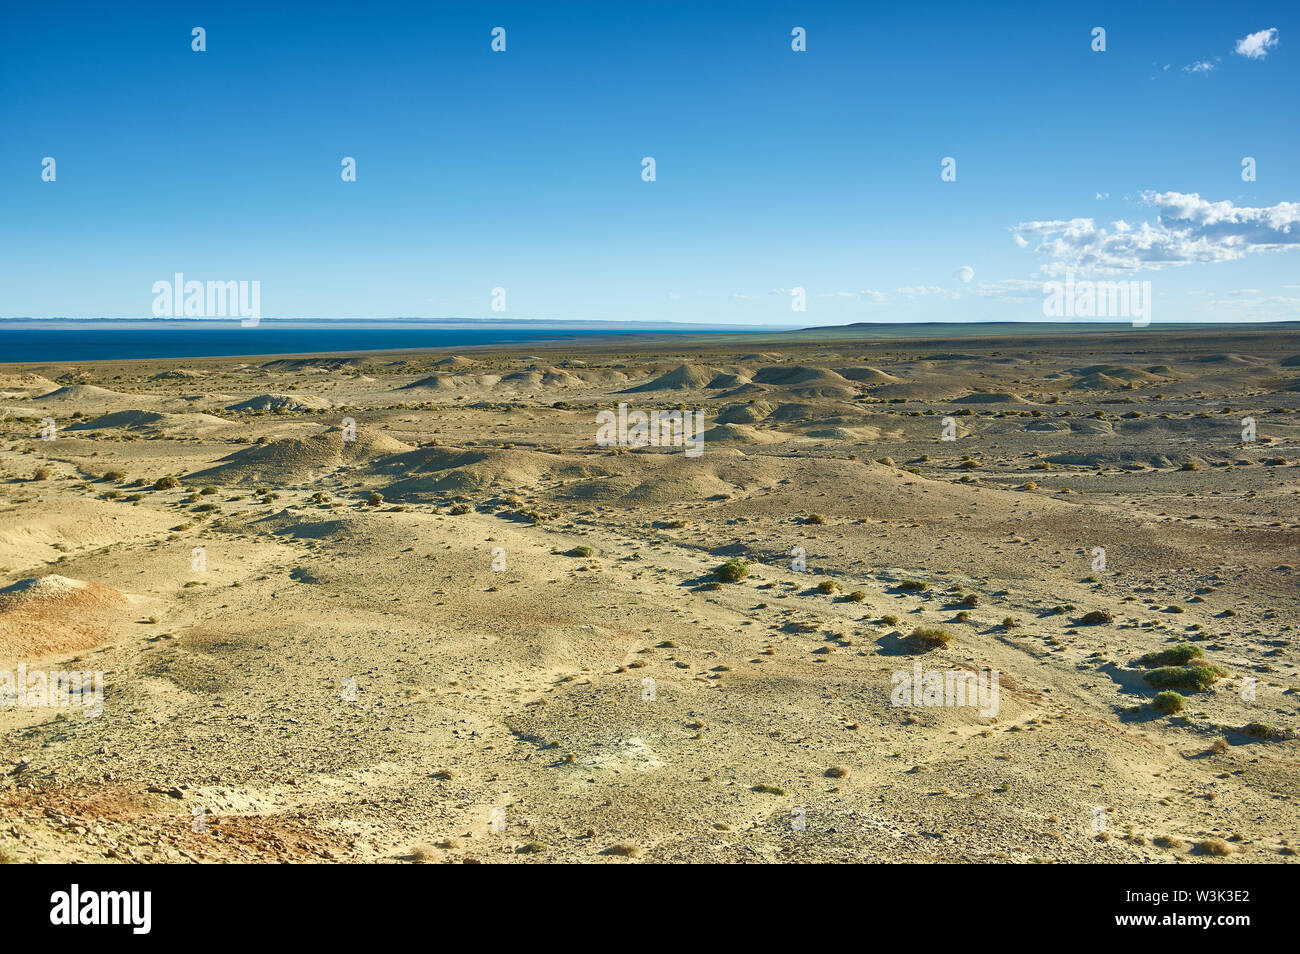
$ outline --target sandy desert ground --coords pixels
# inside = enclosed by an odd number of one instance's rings
[[[1091,335],[895,342],[768,337],[719,341],[643,340],[357,357],[204,359],[0,367],[0,669],[103,671],[103,709],[0,707],[0,856],[9,861],[684,862],[1292,862],[1299,847],[1300,663],[1300,332],[1149,330]],[[596,415],[618,406],[704,411],[704,449],[598,446]],[[999,673],[997,715],[970,706],[893,704],[893,673],[923,670]],[[1185,709],[1160,712],[1153,683],[1177,689]]]

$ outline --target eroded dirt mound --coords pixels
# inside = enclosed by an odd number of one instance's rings
[[[107,624],[130,604],[128,597],[120,591],[105,585],[52,574],[44,577],[24,579],[0,590],[0,659],[29,659],[84,650],[106,642],[109,635]]]
[[[332,402],[324,398],[306,394],[299,395],[278,393],[267,393],[228,406],[228,410],[288,411],[323,410],[333,406]]]
[[[219,483],[243,483],[272,481],[283,485],[310,479],[313,475],[349,464],[368,462],[385,456],[409,452],[412,447],[371,428],[360,427],[356,430],[354,439],[344,439],[344,431],[337,429],[303,438],[286,438],[247,448],[225,458],[216,466],[192,474],[189,479]]]

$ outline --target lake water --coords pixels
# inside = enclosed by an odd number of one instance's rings
[[[1152,334],[1157,331],[1199,334],[1247,333],[1274,330],[1297,331],[1300,323],[1226,325],[1203,323],[1163,323],[1135,331],[1128,322],[1093,322],[885,323],[811,328],[680,325],[640,326],[630,323],[582,323],[505,321],[477,323],[449,321],[389,320],[357,321],[263,320],[256,327],[244,328],[235,321],[199,320],[0,320],[0,363],[180,358],[287,355],[452,348],[480,345],[525,345],[530,342],[586,341],[631,336],[728,336],[751,341],[756,333],[774,334],[765,345],[843,338],[926,341],[1005,337],[1024,342],[1032,337],[1087,333]]]
[[[711,329],[694,327],[601,329],[588,326],[571,328],[549,325],[531,328],[515,325],[482,327],[407,325],[390,322],[328,324],[263,321],[255,327],[244,328],[233,322],[159,321],[0,322],[0,362],[51,362],[227,356],[257,356],[439,348],[587,339],[594,337],[656,334],[707,333]]]

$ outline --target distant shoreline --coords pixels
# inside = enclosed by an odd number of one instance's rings
[[[702,347],[751,340],[756,346],[849,341],[899,346],[909,342],[989,342],[1003,339],[1057,341],[1067,337],[1133,335],[1136,342],[1168,334],[1230,338],[1236,335],[1300,332],[1300,322],[1219,323],[1192,322],[1158,323],[1139,329],[1126,322],[861,323],[813,327],[705,326],[666,322],[656,325],[633,322],[573,322],[484,319],[437,322],[414,319],[345,320],[263,319],[257,327],[241,328],[237,320],[85,319],[0,319],[0,356],[6,366],[96,362],[263,358],[395,354],[465,349],[536,347],[650,346],[657,342],[677,347],[687,343]]]

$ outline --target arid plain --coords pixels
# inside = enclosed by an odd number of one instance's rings
[[[1300,848],[1300,671],[1300,332],[1144,329],[1100,334],[896,341],[802,337],[604,341],[349,357],[200,359],[0,367],[0,668],[103,671],[103,708],[0,707],[0,855],[11,861],[677,862],[1291,862]],[[596,416],[628,409],[704,411],[703,449],[598,445]],[[894,704],[894,673],[930,669],[1000,674],[997,714],[969,706]]]

